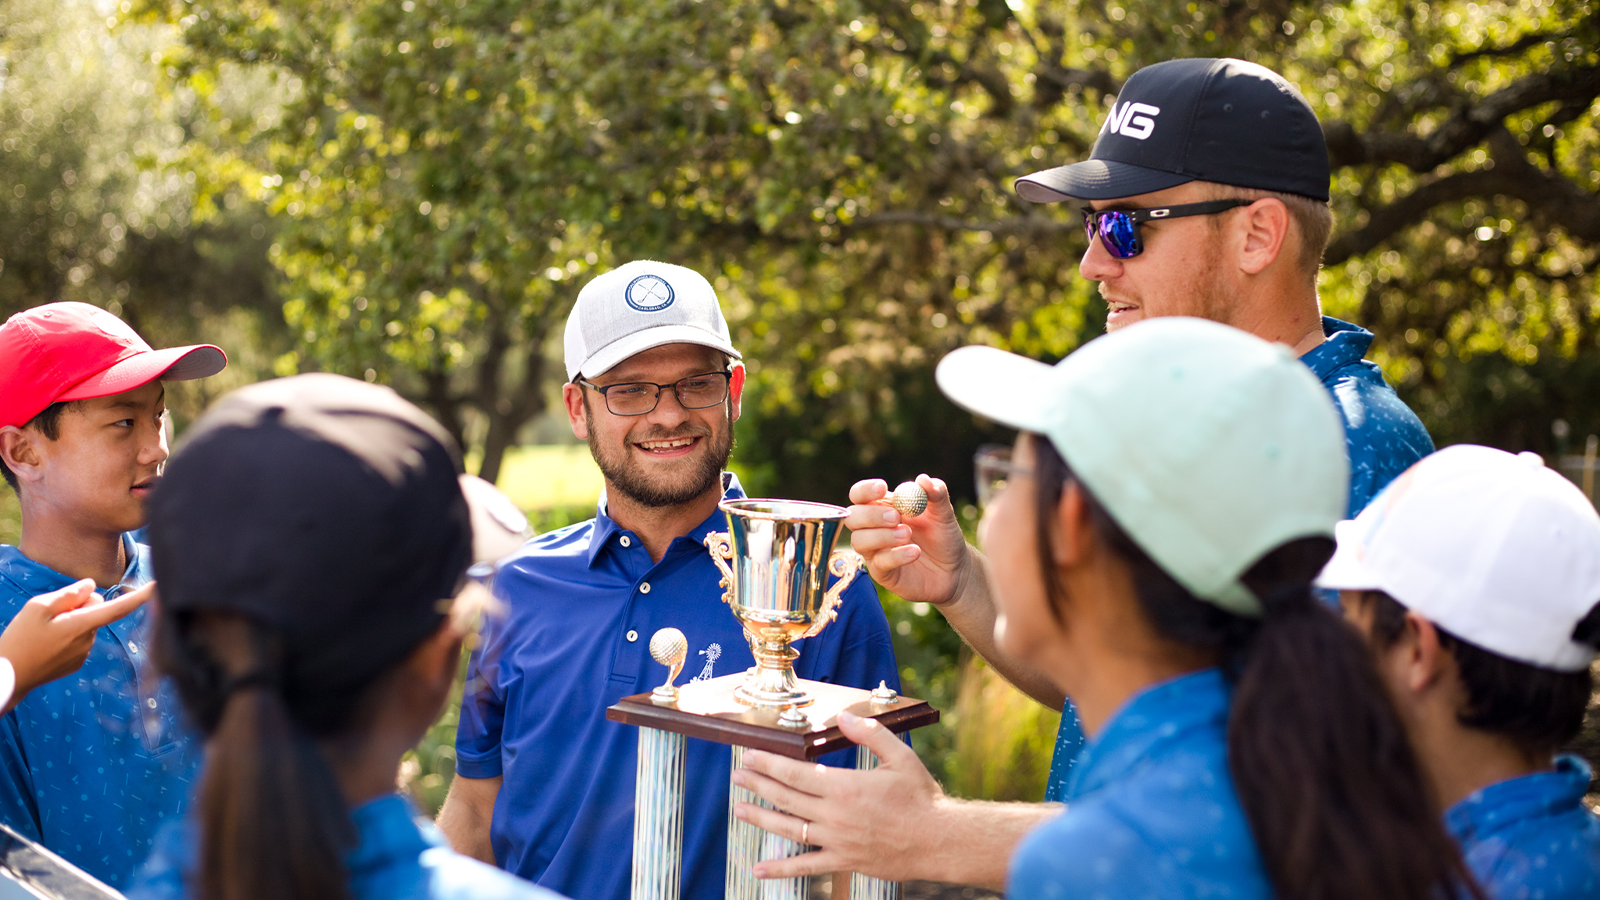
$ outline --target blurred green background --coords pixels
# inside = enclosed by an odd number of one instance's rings
[[[950,347],[983,342],[1052,361],[1102,331],[1105,307],[1076,271],[1084,236],[1069,209],[1024,203],[1009,188],[1017,175],[1085,157],[1124,79],[1141,66],[1177,56],[1240,56],[1280,70],[1301,88],[1325,125],[1337,225],[1319,284],[1325,310],[1376,331],[1374,358],[1442,445],[1464,440],[1541,453],[1580,480],[1588,436],[1600,433],[1600,317],[1593,278],[1600,249],[1600,13],[1596,0],[1217,0],[367,0],[12,0],[0,5],[0,315],[52,300],[82,300],[117,312],[156,345],[208,340],[229,351],[228,372],[168,391],[178,433],[220,392],[263,378],[321,369],[391,385],[429,410],[463,443],[475,470],[505,486],[545,529],[590,515],[598,481],[558,412],[561,326],[577,289],[597,272],[643,256],[694,266],[714,282],[752,373],[734,460],[751,493],[838,501],[856,478],[938,474],[969,505],[971,451],[1005,435],[948,405],[933,386],[931,368]],[[1054,720],[972,660],[936,611],[884,597],[909,691],[945,709],[945,722],[916,735],[917,748],[957,794],[1003,798],[1040,796]],[[406,770],[409,786],[431,807],[447,787],[453,718],[447,715]],[[15,504],[0,499],[0,540],[14,540]]]

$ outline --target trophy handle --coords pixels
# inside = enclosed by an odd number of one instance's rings
[[[733,551],[729,534],[725,532],[711,532],[706,534],[704,541],[712,559],[721,573],[719,585],[723,590],[722,600],[730,606],[734,607],[733,588],[733,574],[729,563],[733,558]]]
[[[819,633],[825,626],[836,618],[843,592],[853,581],[864,565],[863,557],[851,550],[841,549],[831,553],[828,567],[830,572],[840,579],[827,591],[820,609],[812,625],[801,637],[811,637]]]

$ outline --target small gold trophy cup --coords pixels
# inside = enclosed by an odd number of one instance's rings
[[[756,708],[791,710],[811,704],[814,698],[798,687],[792,664],[799,655],[790,643],[819,633],[836,615],[842,594],[863,566],[862,558],[851,550],[833,550],[848,510],[838,506],[801,501],[760,499],[722,501],[730,530],[706,535],[705,542],[722,574],[723,597],[744,629],[757,665],[734,693],[735,701]],[[830,588],[826,585],[829,572],[840,579]]]

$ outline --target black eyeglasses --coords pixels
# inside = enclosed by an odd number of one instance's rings
[[[1255,200],[1229,199],[1164,207],[1126,210],[1094,210],[1085,208],[1083,212],[1086,235],[1092,242],[1097,236],[1113,258],[1126,259],[1139,255],[1144,250],[1139,228],[1140,223],[1149,221],[1214,214],[1250,204]]]
[[[1012,477],[1032,475],[1032,471],[1016,466],[1012,460],[1012,447],[987,443],[979,447],[974,456],[975,485],[977,490],[979,507],[984,508],[1005,489],[1008,482]]]
[[[680,405],[685,409],[699,409],[715,406],[727,398],[731,375],[727,371],[691,376],[670,384],[661,384],[644,382],[615,384],[603,386],[597,385],[580,378],[575,382],[601,394],[605,400],[607,408],[612,414],[622,416],[636,416],[650,413],[658,406],[662,389],[672,389]]]

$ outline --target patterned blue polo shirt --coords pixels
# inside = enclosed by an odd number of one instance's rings
[[[727,530],[721,509],[672,543],[657,563],[637,537],[609,517],[602,497],[597,518],[537,537],[500,564],[494,590],[508,608],[504,619],[491,622],[470,661],[456,745],[458,777],[502,778],[489,833],[499,866],[559,893],[588,900],[625,900],[629,897],[638,728],[605,720],[605,708],[625,696],[646,692],[663,682],[668,671],[649,656],[648,641],[660,627],[677,627],[689,640],[688,656],[679,683],[743,672],[755,664],[742,628],[721,598],[720,574],[702,541],[706,532]],[[844,592],[837,619],[815,636],[798,642],[795,672],[801,678],[865,688],[898,681],[889,628],[872,582],[863,571]],[[685,900],[723,897],[731,758],[728,746],[691,738],[687,743],[682,888]],[[853,766],[855,752],[846,750],[822,758],[833,765]],[[725,498],[745,496],[732,475],[725,477]]]
[[[1374,338],[1373,333],[1350,323],[1324,316],[1322,320],[1326,341],[1300,357],[1331,393],[1345,425],[1350,466],[1348,516],[1354,517],[1394,478],[1435,449],[1431,438],[1414,412],[1401,401],[1377,365],[1363,358]],[[1073,761],[1085,739],[1070,700],[1065,704],[1045,796],[1046,801],[1062,801]]]
[[[350,811],[359,843],[345,858],[352,900],[560,900],[559,896],[488,865],[453,852],[430,822],[419,818],[407,799],[393,793],[365,803]],[[135,887],[128,891],[129,900],[182,900],[199,897],[198,830],[192,817],[167,824]]]
[[[1072,773],[1064,812],[1027,833],[1010,862],[1006,896],[1011,900],[1066,900],[1070,898],[1269,900],[1273,891],[1233,783],[1227,759],[1226,735],[1231,693],[1220,671],[1213,667],[1151,686],[1133,697],[1109,719],[1098,738],[1085,747]]]
[[[158,827],[182,814],[201,761],[202,742],[182,724],[175,689],[155,675],[148,662],[147,622],[151,613],[148,604],[119,621],[98,629],[86,663],[74,674],[40,686],[0,720],[0,820],[113,887],[123,888],[147,855]],[[0,616],[7,624],[32,597],[68,586],[76,581],[24,556],[16,547],[0,544]],[[151,580],[148,549],[124,536],[129,566],[120,584],[98,592],[109,599]]]
[[[1589,766],[1577,756],[1558,756],[1555,769],[1500,782],[1471,794],[1446,812],[1446,826],[1460,845],[1466,861],[1479,881],[1495,900],[1593,900],[1600,897],[1600,818],[1582,804],[1592,776]]]

